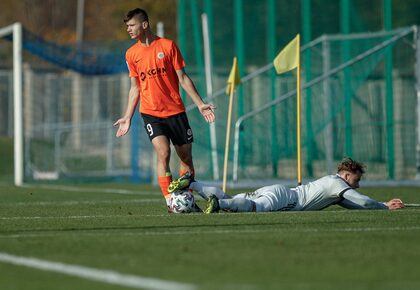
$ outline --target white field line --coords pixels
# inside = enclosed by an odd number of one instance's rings
[[[110,188],[87,188],[59,185],[31,185],[25,184],[21,186],[27,188],[36,188],[65,191],[78,192],[85,192],[106,193],[127,194],[135,194],[139,195],[150,194],[154,194],[152,193],[148,192],[143,192],[139,190],[116,189]]]
[[[12,206],[17,205],[21,206],[26,205],[33,205],[37,206],[48,205],[78,205],[83,204],[87,205],[110,204],[114,203],[118,205],[122,203],[159,203],[163,202],[161,197],[154,199],[146,199],[124,200],[122,201],[116,200],[95,201],[97,202],[89,201],[76,201],[54,202],[32,202],[2,203],[1,206]],[[167,217],[171,214],[164,213],[162,214],[136,214],[128,215],[124,214],[120,215],[85,215],[63,216],[0,216],[0,220],[15,220],[46,219],[89,219],[102,218],[129,217],[134,217],[138,218],[145,217]],[[204,215],[201,213],[191,213],[187,214],[172,214],[180,218],[184,217],[185,218],[198,215]],[[351,213],[353,211],[345,210],[330,210],[329,212]],[[273,215],[273,212],[261,212],[257,215]],[[233,215],[230,213],[220,213],[219,216],[226,215]],[[240,213],[243,215],[251,215],[256,213]],[[292,211],[287,214],[296,214],[300,212],[294,212]]]
[[[149,215],[138,215],[134,214],[130,215],[125,214],[123,215],[91,215],[69,216],[32,216],[10,217],[0,217],[0,220],[27,220],[58,219],[99,219],[116,218],[120,218],[118,217],[124,218],[131,217],[135,218],[148,217],[167,217],[168,215],[169,214]]]
[[[123,274],[110,270],[103,270],[77,265],[66,264],[58,262],[53,262],[30,257],[25,257],[12,255],[0,252],[0,262],[33,268],[40,270],[55,272],[72,276],[98,281],[105,283],[142,289],[167,290],[189,290],[196,289],[195,285],[181,283],[172,281],[167,281],[159,279]]]
[[[79,231],[67,232],[60,232],[60,231],[41,233],[7,234],[0,234],[0,238],[6,239],[9,238],[34,238],[57,237],[57,235],[77,235],[77,237],[86,236],[104,236],[108,237],[117,236],[162,236],[169,235],[173,236],[178,235],[184,236],[189,235],[198,235],[233,234],[249,234],[270,232],[271,233],[277,232],[298,233],[313,233],[322,232],[326,233],[331,232],[367,232],[412,231],[416,231],[420,230],[420,226],[410,226],[406,227],[389,227],[385,228],[379,227],[346,228],[326,229],[315,229],[311,228],[305,229],[281,228],[274,228],[268,227],[264,229],[238,229],[234,228],[226,229],[210,229],[206,228],[205,230],[180,230],[178,226],[176,230],[158,231],[136,231],[130,230],[128,231],[123,229],[119,230],[105,231],[106,230],[93,232],[88,229],[84,229]]]
[[[1,206],[41,206],[60,205],[64,205],[68,206],[75,205],[88,205],[111,204],[118,204],[131,203],[129,204],[136,203],[156,203],[158,202],[163,203],[164,201],[162,197],[156,197],[158,198],[140,199],[118,200],[106,200],[88,201],[84,200],[80,201],[72,200],[74,201],[38,201],[16,202],[11,202],[1,203]]]

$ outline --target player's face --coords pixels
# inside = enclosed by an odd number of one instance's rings
[[[355,173],[351,172],[347,172],[346,174],[346,178],[345,178],[348,184],[354,189],[359,188],[359,183],[362,177],[362,173],[359,172]]]
[[[133,18],[126,22],[127,30],[127,31],[129,34],[131,39],[140,39],[144,32],[143,23],[142,23],[135,17],[133,17]]]

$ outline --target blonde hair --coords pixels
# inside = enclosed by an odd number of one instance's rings
[[[340,163],[338,166],[337,172],[339,173],[342,171],[348,171],[353,173],[357,173],[359,172],[364,175],[366,166],[362,163],[354,160],[349,157],[345,157]]]

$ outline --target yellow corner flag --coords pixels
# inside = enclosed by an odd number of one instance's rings
[[[240,79],[238,67],[237,63],[237,59],[238,58],[234,57],[233,62],[232,69],[231,69],[227,83],[227,87],[226,92],[227,95],[231,95],[231,91],[234,90],[235,87],[240,84]]]
[[[298,66],[299,58],[300,42],[299,40],[300,36],[298,33],[297,36],[291,41],[289,43],[276,57],[273,62],[275,68],[277,73],[280,74],[291,70],[297,67]]]

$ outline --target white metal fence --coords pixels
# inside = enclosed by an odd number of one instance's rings
[[[303,138],[304,176],[328,174],[345,152],[346,127],[339,124],[345,121],[343,90],[346,75],[338,68],[343,64],[338,57],[343,40],[355,41],[357,50],[347,67],[353,70],[353,78],[348,80],[352,96],[352,117],[353,157],[360,159],[368,164],[370,180],[389,180],[388,140],[389,126],[385,112],[386,85],[383,73],[376,72],[382,68],[385,45],[376,56],[367,55],[359,61],[355,58],[402,32],[407,34],[391,43],[394,50],[392,117],[394,162],[395,175],[391,179],[404,180],[416,180],[418,165],[416,155],[419,151],[418,96],[420,73],[419,62],[414,70],[415,56],[419,54],[417,27],[387,33],[323,37],[303,47],[303,52],[312,51],[312,79],[306,80],[308,67],[303,69]],[[100,178],[126,179],[134,176],[136,180],[149,181],[154,177],[154,162],[153,151],[142,126],[142,120],[136,115],[130,135],[120,139],[115,138],[115,129],[111,125],[125,110],[130,81],[126,74],[106,76],[84,76],[62,69],[47,70],[33,67],[28,63],[23,66],[24,177],[26,181],[52,179],[62,180],[77,177],[78,180]],[[260,69],[248,68],[250,74],[242,78],[243,115],[239,115],[237,104],[233,118],[238,124],[232,124],[232,132],[236,129],[236,138],[230,149],[229,178],[241,182],[254,179],[294,179],[296,166],[294,110],[293,76],[273,77],[270,64]],[[190,105],[188,114],[195,134],[194,157],[197,174],[201,179],[213,180],[209,131],[196,109]],[[228,71],[220,73],[220,68],[215,70],[213,80],[214,87],[219,88],[211,97],[211,101],[218,107],[215,128],[217,138],[216,151],[217,157],[222,165],[226,127],[226,110],[227,98],[223,92]],[[0,74],[1,134],[11,136],[13,132],[13,94],[12,83],[13,75],[11,69],[1,69]],[[372,43],[366,40],[365,48],[356,42],[379,37],[384,38]],[[399,58],[408,58],[412,67],[397,63]],[[313,99],[312,105],[307,103],[309,91]],[[190,76],[197,78],[197,74],[189,67]],[[272,99],[271,83],[277,97]],[[307,131],[309,122],[313,125],[312,132]],[[329,40],[331,45],[328,53],[326,44]],[[173,170],[178,165],[173,157]],[[310,114],[312,119],[306,119],[306,114]],[[330,65],[325,64],[330,57]]]

